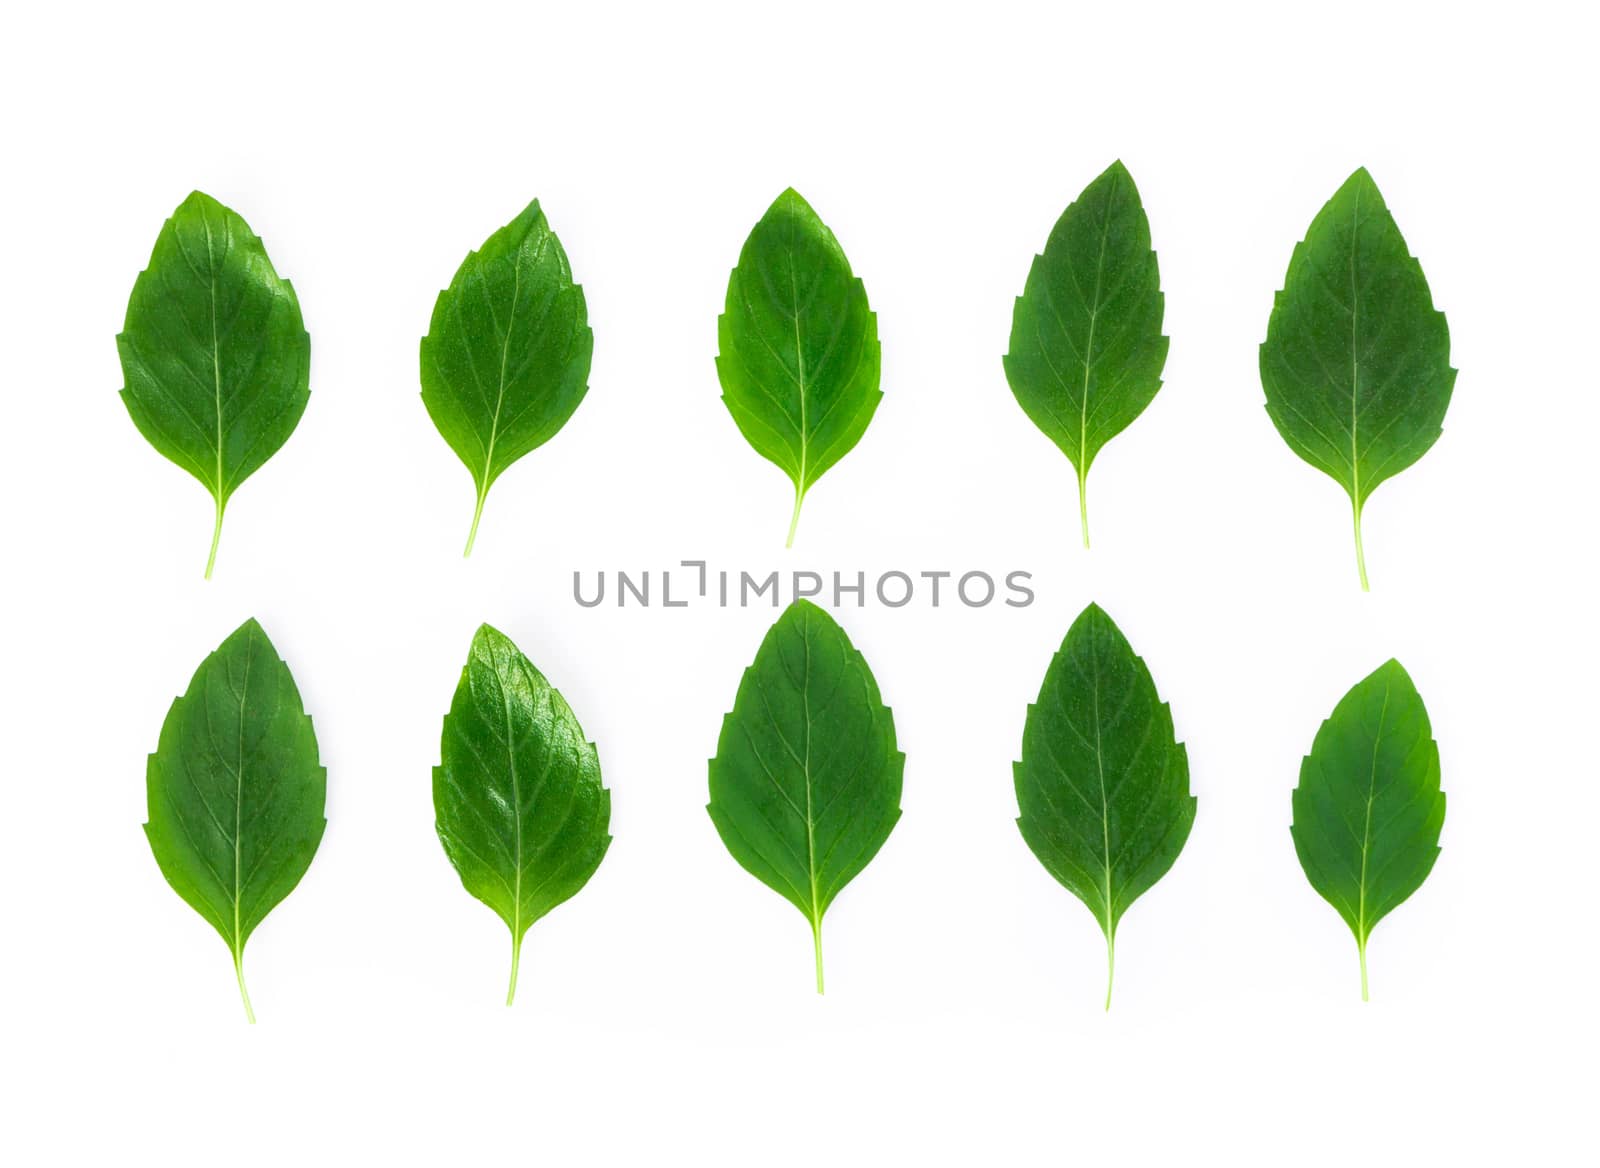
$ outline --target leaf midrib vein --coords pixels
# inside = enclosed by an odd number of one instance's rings
[[[244,664],[238,698],[239,707],[237,751],[234,846],[234,948],[236,961],[241,954],[243,943],[241,935],[242,861],[243,797],[245,763],[244,750],[245,726],[249,678],[255,647],[253,638],[247,640]]]
[[[1381,746],[1391,688],[1386,684],[1374,737],[1369,776],[1369,788],[1366,801],[1363,834],[1361,845],[1361,863],[1358,890],[1358,925],[1361,944],[1365,945],[1367,934],[1366,910],[1368,861],[1371,843],[1372,810],[1375,799],[1378,752]]]
[[[514,256],[513,267],[514,279],[512,296],[503,341],[495,407],[491,419],[490,435],[486,447],[482,490],[486,491],[488,484],[492,479],[494,450],[498,436],[500,418],[505,396],[509,351],[520,294],[520,281],[525,247],[519,244]]]
[[[1111,214],[1110,206],[1112,191],[1108,190],[1102,209],[1102,239],[1097,261],[1095,288],[1089,311],[1089,321],[1083,358],[1084,368],[1084,379],[1080,402],[1079,455],[1077,469],[1080,476],[1086,476],[1088,471],[1087,430],[1089,411],[1089,388],[1094,361],[1093,346],[1100,301]]]

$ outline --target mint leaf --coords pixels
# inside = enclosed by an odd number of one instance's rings
[[[823,993],[821,922],[834,897],[873,859],[899,818],[904,755],[897,750],[893,718],[864,659],[829,614],[805,600],[795,600],[771,627],[740,683],[732,710],[723,720],[716,753],[709,766],[710,815],[725,846],[743,868],[796,906],[809,921],[813,934],[817,993]]]
[[[437,297],[428,334],[421,341],[421,397],[437,429],[472,474],[476,490],[476,505],[464,555],[471,554],[488,489],[508,467],[558,434],[585,396],[593,345],[582,288],[574,283],[567,256],[535,200],[509,224],[494,233],[460,265],[449,287]]]
[[[514,1001],[522,941],[531,924],[577,893],[595,872],[609,847],[610,793],[602,784],[598,756],[563,697],[506,636],[486,624],[477,630],[441,736],[441,764],[432,771],[437,833],[466,890],[492,908],[508,926],[512,939],[512,962],[506,1005]]]
[[[1362,590],[1369,588],[1360,527],[1364,503],[1379,484],[1418,461],[1439,436],[1457,372],[1449,366],[1449,334],[1445,316],[1434,309],[1428,284],[1368,172],[1359,168],[1329,200],[1293,252],[1282,291],[1277,294],[1259,359],[1268,414],[1291,450],[1341,484],[1351,498],[1358,569]]]
[[[162,226],[147,268],[136,277],[117,344],[125,383],[120,395],[136,427],[161,454],[196,477],[214,497],[215,521],[205,575],[212,575],[226,505],[233,492],[283,445],[298,423],[307,405],[310,344],[293,287],[277,275],[262,243],[237,213],[195,190]]]
[[[200,665],[184,694],[173,702],[147,766],[148,821],[144,829],[159,867],[173,889],[220,934],[229,947],[248,1021],[255,1020],[241,967],[246,941],[268,913],[294,889],[312,861],[325,829],[326,772],[319,762],[316,738],[292,676],[258,623],[251,619],[234,632]]]
[[[1292,835],[1299,860],[1313,888],[1337,910],[1355,936],[1359,952],[1363,1001],[1368,999],[1366,947],[1374,925],[1418,889],[1436,861],[1446,802],[1440,787],[1440,762],[1426,709],[1407,672],[1392,658],[1349,691],[1317,732],[1310,754],[1304,758],[1293,798]]]
[[[1171,868],[1189,836],[1197,804],[1190,793],[1187,754],[1175,738],[1170,708],[1160,700],[1149,671],[1110,618],[1093,603],[1078,616],[1048,668],[1037,701],[1027,709],[1021,761],[1013,765],[1021,835],[1048,872],[1091,910],[1106,937],[1108,966],[1106,1009],[1110,1008],[1116,929],[1127,908]]]
[[[1058,446],[1076,468],[1084,547],[1089,546],[1086,486],[1090,466],[1101,448],[1142,414],[1159,389],[1169,341],[1162,333],[1164,302],[1148,221],[1132,177],[1118,160],[1090,184],[1058,219],[1041,254],[1034,258],[1022,296],[1015,302],[1009,352],[1003,361],[1016,400],[1038,428]]]
[[[806,490],[859,442],[879,403],[880,351],[876,321],[864,289],[831,231],[792,188],[778,197],[748,236],[728,283],[725,311],[718,319],[719,354],[716,361],[725,405],[752,448],[787,473],[794,487],[794,503],[786,547],[792,544]]]

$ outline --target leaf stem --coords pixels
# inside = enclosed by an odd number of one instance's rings
[[[1370,1000],[1369,995],[1368,976],[1366,952],[1366,941],[1358,941],[1358,949],[1360,966],[1362,999],[1364,1003]]]
[[[1105,1003],[1104,1010],[1108,1013],[1111,1005],[1115,963],[1114,958],[1114,934],[1107,933],[1108,972]]]
[[[804,491],[797,482],[795,492],[795,498],[786,543],[786,549],[792,548],[798,523]]]
[[[814,946],[816,985],[816,992],[820,995],[824,994],[824,973],[821,934],[821,922],[819,918],[812,917],[812,927]]]
[[[1362,515],[1362,505],[1358,502],[1353,502],[1354,535],[1357,561],[1361,587],[1362,591],[1370,591],[1364,556],[1361,521]]]
[[[219,493],[216,497],[214,529],[205,570],[205,580],[211,580],[221,533],[225,508],[225,500]]]
[[[242,969],[242,949],[235,949],[233,955],[237,981],[248,1023],[254,1025],[256,1020]]]
[[[1087,474],[1085,470],[1080,470],[1077,477],[1078,481],[1080,508],[1080,513],[1083,547],[1088,550],[1090,543],[1086,496],[1086,480]]]
[[[487,493],[486,486],[477,493],[475,509],[464,552],[464,558],[468,558],[472,553]]]
[[[513,1006],[517,985],[522,937],[514,935],[512,945],[512,957],[508,990],[506,1000],[506,1007]]]

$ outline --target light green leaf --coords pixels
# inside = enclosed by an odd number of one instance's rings
[[[1373,926],[1419,888],[1437,860],[1446,799],[1440,788],[1440,762],[1426,709],[1407,672],[1392,659],[1350,690],[1319,729],[1293,795],[1292,835],[1298,857],[1314,889],[1336,908],[1357,939],[1363,1000],[1368,997],[1366,948]]]
[[[1148,670],[1111,619],[1093,603],[1074,622],[1048,668],[1037,701],[1028,708],[1021,760],[1013,766],[1022,837],[1049,873],[1089,908],[1106,937],[1108,966],[1106,1009],[1110,1007],[1117,926],[1130,905],[1171,869],[1189,836],[1197,806],[1190,792],[1186,749],[1176,741],[1169,707],[1161,701]]]
[[[1265,341],[1260,348],[1260,369],[1268,414],[1292,451],[1343,485],[1352,503],[1358,571],[1363,591],[1368,585],[1361,528],[1363,506],[1378,485],[1418,461],[1439,436],[1457,373],[1449,364],[1449,330],[1444,315],[1434,309],[1428,284],[1368,172],[1359,168],[1325,205],[1292,255],[1283,290],[1277,294]]]
[[[429,332],[420,342],[422,399],[437,429],[472,474],[477,501],[465,553],[471,554],[487,493],[494,482],[512,464],[556,436],[586,395],[593,343],[583,290],[574,283],[567,256],[535,200],[511,223],[492,234],[478,251],[468,253],[449,286],[436,299]]]
[[[196,190],[175,211],[158,236],[149,264],[135,280],[118,346],[125,383],[120,395],[136,427],[159,452],[197,478],[214,498],[214,528],[205,574],[211,578],[225,509],[234,491],[281,447],[297,425],[307,405],[310,344],[293,287],[277,275],[260,240],[237,213]]]
[[[254,929],[296,886],[310,864],[325,830],[326,771],[319,763],[316,738],[292,676],[257,622],[249,619],[200,665],[183,696],[173,702],[147,766],[148,821],[144,829],[161,871],[180,896],[217,930],[229,947],[247,1017],[255,1021],[242,970],[243,950]]]
[[[731,712],[726,715],[709,771],[709,813],[724,843],[739,865],[800,909],[812,928],[817,992],[823,993],[821,931],[824,914],[837,895],[879,851],[899,817],[904,755],[897,751],[893,719],[865,660],[828,613],[805,600],[795,600],[768,631],[751,666],[744,672]]]
[[[1090,466],[1102,447],[1139,417],[1159,390],[1169,341],[1162,333],[1164,302],[1148,221],[1133,179],[1119,160],[1093,181],[1063,213],[1050,233],[1044,252],[1034,258],[1023,294],[1015,303],[1010,348],[1003,364],[1014,395],[1028,416],[1064,453],[1076,469],[1084,547],[1089,547],[1086,486]]]
[[[880,399],[880,353],[876,317],[836,238],[805,201],[791,188],[780,195],[748,236],[728,283],[725,312],[719,317],[717,367],[726,405],[744,436],[758,453],[784,470],[794,486],[794,505],[787,539],[791,547],[805,493],[822,475],[854,447],[866,430]]]
[[[465,888],[499,914],[512,934],[512,961],[507,1006],[514,1001],[522,940],[533,923],[581,890],[598,867],[609,846],[610,792],[603,786],[597,754],[564,698],[508,638],[486,624],[476,633],[441,735],[441,764],[432,771],[437,833]]]

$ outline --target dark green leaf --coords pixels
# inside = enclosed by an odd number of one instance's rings
[[[421,341],[422,399],[438,431],[473,475],[477,502],[465,553],[470,555],[490,485],[511,465],[555,436],[576,410],[586,394],[593,344],[583,291],[574,281],[568,259],[535,200],[513,221],[490,236],[479,250],[468,254],[449,285],[437,298],[428,333]]]
[[[1063,213],[1050,233],[1044,252],[1034,258],[1022,296],[1016,299],[1009,351],[1003,362],[1013,393],[1027,415],[1066,455],[1077,471],[1083,542],[1089,544],[1085,485],[1091,464],[1101,448],[1136,419],[1158,392],[1169,343],[1162,331],[1164,301],[1148,222],[1132,177],[1119,160],[1093,181]]]
[[[215,523],[205,576],[212,573],[225,507],[234,490],[282,446],[296,426],[307,405],[310,344],[293,287],[277,275],[260,240],[239,215],[199,191],[193,192],[163,225],[147,268],[135,280],[118,346],[125,383],[120,395],[136,427],[160,453],[195,476],[214,497]]]
[[[1277,294],[1259,359],[1269,415],[1291,450],[1341,484],[1351,499],[1359,576],[1363,590],[1368,586],[1361,532],[1362,506],[1379,484],[1418,461],[1439,436],[1457,372],[1449,366],[1449,334],[1445,317],[1434,309],[1428,285],[1368,172],[1359,168],[1315,217],[1304,240],[1294,248],[1282,292]]]
[[[311,863],[325,829],[326,772],[319,763],[316,737],[290,672],[259,625],[252,618],[233,633],[197,669],[184,695],[173,702],[147,766],[148,840],[164,876],[181,897],[217,930],[229,947],[248,1018],[255,1021],[241,969],[245,942],[268,913],[293,890]]]
[[[1116,928],[1127,908],[1171,868],[1190,834],[1197,802],[1190,792],[1186,749],[1176,741],[1169,707],[1161,701],[1148,670],[1111,619],[1093,603],[1073,623],[1046,674],[1037,700],[1027,711],[1021,760],[1013,766],[1022,836],[1046,869],[1091,910],[1106,936],[1108,961],[1107,1009],[1110,1005]]]
[[[770,629],[740,683],[732,711],[724,718],[715,758],[711,760],[709,813],[726,847],[742,867],[795,905],[810,921],[814,943],[817,991],[823,992],[821,929],[824,914],[836,895],[877,854],[899,817],[904,755],[897,750],[893,721],[866,661],[827,612],[804,600],[795,600]]]
[[[727,287],[725,311],[719,318],[717,367],[727,408],[751,446],[789,476],[796,492],[787,542],[791,547],[805,491],[859,442],[879,403],[880,355],[876,317],[835,236],[805,201],[791,188],[780,195],[748,236]]]
[[[577,893],[595,872],[609,847],[610,792],[602,785],[598,756],[563,697],[506,636],[486,624],[478,628],[443,728],[440,765],[433,769],[433,788],[437,833],[466,890],[495,910],[512,932],[512,961],[507,1006],[514,1000],[522,940],[531,924]]]
[[[1364,1001],[1368,995],[1366,955],[1367,941],[1375,924],[1418,889],[1434,864],[1445,811],[1445,797],[1440,788],[1440,762],[1426,710],[1408,674],[1392,659],[1350,690],[1318,730],[1310,754],[1304,758],[1293,798],[1292,834],[1298,856],[1312,886],[1338,911],[1357,939]]]

